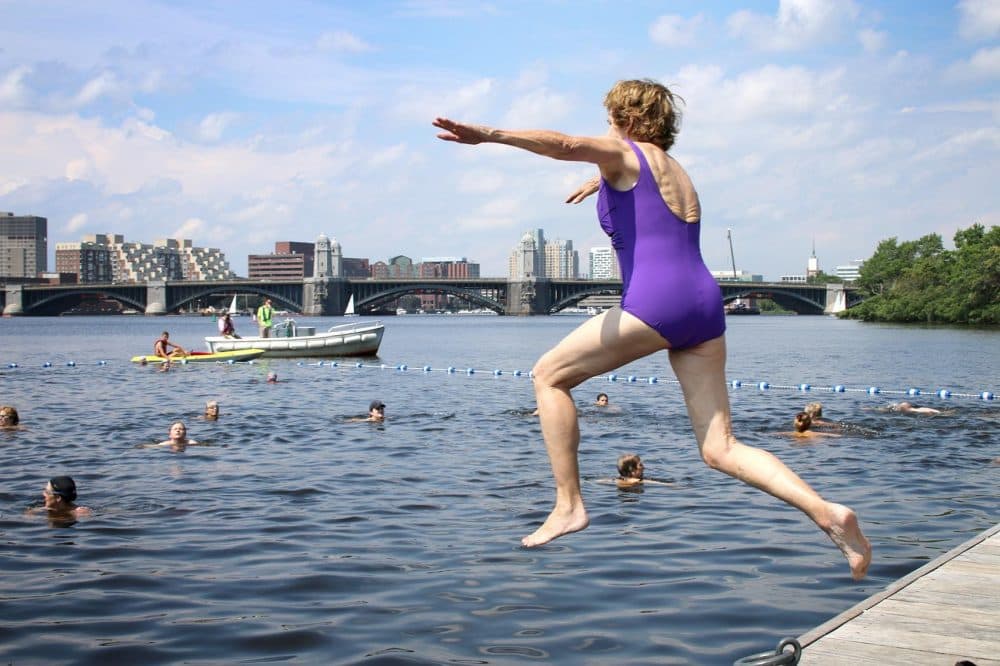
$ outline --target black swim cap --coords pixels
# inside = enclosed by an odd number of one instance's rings
[[[49,479],[53,494],[57,495],[67,501],[72,502],[77,498],[76,484],[72,478],[68,476],[59,476]]]

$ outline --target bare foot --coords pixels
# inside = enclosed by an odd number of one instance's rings
[[[589,518],[584,507],[581,503],[576,508],[565,510],[555,507],[544,523],[536,531],[522,539],[522,545],[529,548],[545,544],[563,535],[583,530],[589,525]]]
[[[848,561],[854,580],[859,580],[865,577],[872,555],[872,549],[870,543],[861,530],[854,511],[845,506],[833,503],[828,503],[828,513],[830,521],[829,527],[824,529],[828,535],[844,554]]]

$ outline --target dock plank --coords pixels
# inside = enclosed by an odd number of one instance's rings
[[[905,576],[882,591],[800,637],[804,649],[800,663],[809,666],[832,666],[863,663],[896,664],[930,664],[949,666],[962,659],[972,660],[979,666],[1000,665],[1000,523]]]

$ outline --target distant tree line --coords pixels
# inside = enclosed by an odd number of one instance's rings
[[[981,325],[1000,325],[1000,227],[992,226],[988,231],[978,222],[969,228],[957,231],[954,237],[955,250],[944,250],[941,235],[931,233],[915,241],[898,242],[895,237],[880,242],[873,256],[863,264],[856,285],[866,297],[864,301],[844,312],[840,316],[868,321],[945,323]]]

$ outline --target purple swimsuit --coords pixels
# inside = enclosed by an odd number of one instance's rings
[[[615,191],[602,177],[597,204],[597,209],[601,227],[610,237],[617,254],[623,280],[622,309],[638,318],[663,336],[674,350],[689,348],[722,335],[726,328],[721,290],[702,260],[699,243],[700,223],[688,223],[676,216],[665,203],[644,154],[633,142],[628,141],[639,160],[640,168],[638,182],[630,191]]]

